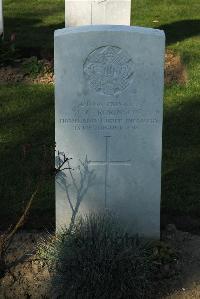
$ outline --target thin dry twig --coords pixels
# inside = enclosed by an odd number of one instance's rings
[[[6,259],[7,252],[11,244],[16,233],[19,229],[23,227],[23,226],[34,201],[36,197],[43,185],[45,181],[45,179],[47,175],[50,170],[48,165],[49,165],[47,157],[46,146],[44,146],[43,151],[43,162],[41,166],[40,173],[35,189],[27,203],[25,208],[21,216],[18,220],[14,226],[10,226],[6,232],[0,236],[0,277],[3,277],[8,270],[9,272],[9,270],[12,265],[13,264],[7,264]],[[64,161],[66,161],[59,166],[62,167],[66,162],[68,158],[64,157]],[[24,159],[26,157],[27,151],[23,151],[24,155]],[[57,173],[61,170],[57,169]]]

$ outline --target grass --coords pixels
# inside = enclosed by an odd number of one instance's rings
[[[184,86],[174,85],[165,89],[164,106],[163,150],[162,185],[162,212],[177,216],[181,215],[200,216],[200,174],[199,170],[200,164],[199,121],[200,117],[200,90],[199,86],[200,78],[200,56],[199,52],[200,42],[200,5],[199,1],[195,0],[190,1],[186,0],[178,0],[174,1],[168,0],[163,1],[155,0],[147,0],[141,1],[137,0],[133,2],[132,11],[132,15],[133,25],[152,27],[164,30],[166,35],[166,47],[179,54],[186,68],[188,76],[188,83]]]
[[[182,215],[200,216],[200,149],[199,134],[200,104],[199,94],[200,70],[200,59],[199,55],[200,41],[199,35],[200,31],[200,5],[198,0],[162,0],[134,0],[132,4],[132,24],[136,25],[165,29],[167,47],[180,55],[188,73],[188,83],[184,86],[174,85],[165,89],[164,108],[163,153],[162,182],[162,212],[177,216]],[[1,87],[0,92],[1,101],[0,112],[1,119],[0,136],[1,146],[0,150],[2,159],[1,166],[1,177],[3,182],[1,186],[0,217],[3,221],[7,219],[11,220],[21,208],[22,203],[30,195],[26,193],[26,185],[18,170],[21,144],[30,142],[34,144],[53,142],[54,138],[53,99],[53,88],[48,86],[17,86],[17,85]],[[52,50],[53,44],[53,30],[64,26],[64,1],[42,0],[38,1],[20,0],[5,0],[4,4],[6,36],[8,37],[14,30],[17,34],[17,47],[29,47]],[[51,182],[46,188],[34,208],[32,220],[38,219],[45,213],[43,220],[45,226],[54,213],[54,192]],[[39,160],[37,150],[34,151],[31,167],[36,167]],[[37,221],[31,225],[38,227]]]
[[[16,33],[16,45],[21,48],[30,48],[43,49],[43,51],[53,51],[53,34],[54,30],[64,27],[64,0],[14,0],[5,0],[4,3],[5,25],[5,30],[6,38],[10,37],[12,33]]]
[[[64,229],[59,235],[45,239],[43,241],[38,248],[38,252],[40,257],[45,259],[54,274],[52,281],[57,295],[61,298],[84,298],[88,299],[95,298],[145,298],[150,295],[151,287],[150,279],[152,279],[151,275],[155,267],[154,263],[155,257],[152,244],[137,237],[131,237],[124,233],[122,229],[111,215],[97,215],[93,214],[78,220],[71,231]]]
[[[5,227],[9,224],[14,222],[21,213],[23,208],[33,192],[39,176],[41,161],[43,157],[43,145],[54,146],[54,106],[53,87],[49,86],[44,86],[12,85],[10,86],[1,86],[0,93],[1,102],[0,111],[1,118],[0,123],[0,146],[1,164],[0,179],[1,183],[0,188],[0,210],[1,228]],[[54,183],[52,179],[49,179],[44,186],[43,190],[35,203],[29,219],[29,227],[43,228],[45,226],[51,227],[54,223]],[[27,147],[26,155],[23,154],[23,146]]]

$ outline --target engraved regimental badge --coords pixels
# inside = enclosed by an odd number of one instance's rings
[[[118,47],[114,46],[104,46],[96,49],[88,55],[86,59],[83,67],[84,75],[90,86],[94,90],[99,93],[107,95],[115,95],[123,91],[129,86],[132,81],[133,77],[133,63],[131,57],[122,49]]]

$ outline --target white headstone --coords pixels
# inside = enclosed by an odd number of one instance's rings
[[[3,5],[2,0],[0,0],[0,38],[2,36],[4,31],[3,26]]]
[[[56,179],[56,223],[58,231],[61,226],[68,225],[75,217],[89,213],[108,210],[119,218],[127,231],[151,237],[159,238],[160,230],[161,159],[162,139],[163,83],[164,48],[165,39],[163,31],[139,27],[119,26],[84,26],[55,31],[55,66],[56,88],[55,92],[56,128],[56,139],[57,149],[73,159],[69,162],[73,169],[60,172]],[[60,153],[60,163],[63,157]],[[58,155],[55,160],[58,164]]]
[[[131,1],[132,0],[78,0],[80,1],[74,0],[65,0],[65,21],[66,27],[70,26],[93,25],[107,24],[118,25],[130,25]]]

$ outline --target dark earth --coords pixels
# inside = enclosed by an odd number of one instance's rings
[[[51,286],[51,280],[52,274],[49,270],[47,264],[37,256],[36,249],[41,240],[45,235],[45,233],[39,233],[35,231],[31,232],[21,232],[16,235],[8,254],[7,260],[15,263],[10,270],[0,281],[0,298],[20,299],[31,298],[39,299],[46,298],[58,298]],[[166,230],[162,232],[162,241],[170,246],[177,254],[177,259],[174,260],[173,265],[167,263],[161,267],[154,284],[152,284],[153,292],[148,298],[157,299],[175,299],[180,298],[184,299],[195,298],[200,298],[200,255],[199,257],[200,240],[199,236],[177,230],[173,224],[167,226]]]
[[[32,83],[49,84],[53,84],[54,80],[53,75],[53,59],[46,60],[48,59],[38,59],[38,63],[42,63],[43,67],[43,72],[36,75],[35,77],[31,76],[25,72],[22,66],[24,62],[28,62],[29,58],[24,58],[22,59],[16,60],[14,66],[2,66],[0,69],[0,84],[11,83],[25,83],[29,84]],[[187,76],[186,71],[184,66],[181,62],[180,57],[171,51],[167,50],[165,57],[165,84],[170,85],[176,83],[181,84],[185,84],[187,80]]]

